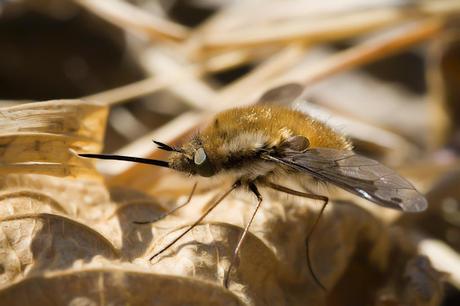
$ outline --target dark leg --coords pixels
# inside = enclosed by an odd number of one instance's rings
[[[329,198],[325,196],[306,193],[298,191],[279,185],[269,182],[264,182],[267,186],[275,190],[289,194],[312,199],[320,200],[324,201],[323,205],[306,238],[306,254],[308,266],[311,273],[315,281],[324,291],[328,290],[322,284],[314,272],[312,268],[310,256],[309,246],[309,242],[312,235],[328,203]]]
[[[224,200],[226,196],[241,185],[242,184],[238,181],[232,185],[232,187],[216,200],[215,203],[210,206],[200,217],[181,234],[171,242],[160,250],[151,256],[149,260],[153,259],[165,251],[174,244],[197,225],[216,207]]]
[[[149,224],[154,223],[158,221],[163,219],[171,214],[172,214],[189,203],[191,200],[196,189],[197,185],[197,183],[196,182],[193,186],[192,190],[187,199],[184,203],[167,212],[152,220],[148,221],[133,221],[133,223],[138,224]]]
[[[237,243],[237,245],[234,250],[230,265],[226,272],[225,276],[224,277],[224,287],[228,289],[228,283],[231,271],[237,259],[239,251],[244,240],[248,232],[249,228],[252,223],[255,216],[261,204],[263,199],[256,186],[252,181],[250,184],[249,182],[249,188],[256,196],[258,200],[257,206],[256,207],[250,219]]]
[[[294,190],[284,186],[269,182],[264,182],[264,184],[273,189],[278,191],[297,196],[302,197],[319,200],[321,200],[325,202],[328,202],[328,197],[320,195],[306,193]]]
[[[308,265],[310,272],[318,285],[325,291],[327,291],[326,287],[324,286],[314,272],[312,266],[311,261],[310,250],[309,245],[310,239],[325,209],[329,201],[325,201],[323,204],[319,213],[307,236],[306,241],[306,254]]]

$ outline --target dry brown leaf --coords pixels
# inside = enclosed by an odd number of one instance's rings
[[[131,271],[120,270],[116,269],[109,269],[78,270],[56,273],[46,276],[37,276],[0,291],[0,301],[6,305],[48,305],[52,304],[59,305],[102,305],[106,304],[119,305],[233,305],[244,305],[230,292],[218,286],[195,280]]]
[[[90,163],[77,157],[74,150],[85,151],[100,151],[104,135],[107,112],[107,107],[77,100],[55,100],[44,102],[24,104],[0,109],[0,155],[0,174],[5,175],[11,173],[32,173],[65,176],[97,178],[97,174]]]
[[[61,134],[75,138],[75,142],[74,146],[91,150],[97,150],[101,148],[100,142],[103,140],[104,135],[107,110],[104,106],[79,100],[50,100],[52,101],[29,103],[0,109],[0,114],[2,118],[0,125],[3,134],[14,133],[46,133]],[[85,141],[94,145],[88,147]]]
[[[111,198],[119,203],[105,204],[116,208],[110,217],[118,220],[122,231],[109,233],[111,240],[122,240],[121,249],[114,249],[113,244],[88,226],[111,228],[104,216],[97,220],[86,217],[85,225],[60,216],[45,214],[15,214],[2,220],[2,228],[5,235],[4,241],[19,241],[2,248],[8,255],[4,264],[9,272],[7,282],[18,281],[24,277],[44,281],[39,275],[59,268],[66,275],[78,274],[79,266],[86,267],[95,256],[101,256],[108,260],[101,265],[110,268],[120,259],[135,264],[129,267],[119,265],[118,272],[108,269],[106,273],[128,273],[133,267],[154,274],[147,274],[145,281],[153,277],[164,278],[155,273],[173,275],[193,279],[202,281],[220,286],[234,246],[251,211],[247,209],[253,200],[251,195],[239,193],[220,205],[203,225],[197,227],[151,264],[145,261],[155,249],[159,248],[182,231],[187,222],[180,218],[171,217],[153,225],[153,232],[150,226],[133,225],[131,221],[149,219],[158,216],[162,209],[154,200],[142,194],[121,189],[112,191]],[[249,237],[241,250],[239,267],[233,271],[230,288],[245,304],[258,305],[275,301],[277,305],[301,305],[305,303],[324,304],[325,294],[313,281],[308,269],[305,256],[305,237],[315,216],[309,203],[290,197],[281,197],[263,192],[266,201],[257,217]],[[333,203],[311,241],[312,258],[315,271],[327,287],[331,289],[331,296],[342,294],[339,289],[334,289],[340,281],[359,245],[368,244],[368,249],[359,252],[380,275],[388,272],[389,236],[383,225],[362,209],[346,203]],[[185,218],[191,221],[199,214],[198,206],[209,199],[209,194],[195,197]],[[69,280],[68,298],[71,298],[73,282]],[[52,192],[51,183],[41,182]],[[124,238],[117,238],[112,236],[121,234]],[[90,196],[82,194],[80,200]],[[240,212],[228,215],[227,211]],[[55,272],[53,278],[61,274]],[[12,288],[20,287],[21,283]],[[29,237],[20,239],[15,237]]]
[[[237,191],[215,209],[202,224],[198,226],[162,254],[149,263],[150,256],[176,237],[194,221],[222,189],[222,185],[214,188],[204,185],[181,212],[153,224],[137,225],[132,222],[153,220],[169,209],[179,204],[183,199],[176,195],[180,184],[174,182],[174,175],[165,176],[158,186],[176,188],[176,192],[158,192],[158,198],[154,199],[142,193],[114,186],[109,192],[101,182],[39,175],[9,173],[1,178],[0,248],[3,271],[1,278],[0,302],[11,305],[29,303],[28,296],[36,303],[46,304],[52,301],[58,303],[144,303],[150,298],[153,303],[190,304],[295,305],[336,305],[376,304],[382,297],[381,291],[390,292],[395,301],[406,300],[412,305],[436,305],[437,300],[424,298],[427,291],[431,297],[441,296],[440,276],[432,274],[428,263],[423,270],[410,262],[418,257],[412,243],[401,234],[393,235],[387,224],[359,207],[349,203],[334,201],[326,212],[310,243],[312,269],[329,290],[326,294],[314,281],[307,264],[305,239],[319,207],[318,203],[263,190],[264,202],[241,249],[237,266],[231,272],[229,291],[222,289],[223,274],[228,269],[233,250],[245,224],[251,215],[255,202],[252,195],[244,191]],[[69,111],[68,123],[75,127],[85,126],[86,116],[78,117],[81,113]],[[364,294],[350,296],[350,284],[358,284],[360,279],[368,280]],[[60,144],[43,151],[49,153],[34,159],[52,158],[55,151],[65,151],[66,146]],[[66,139],[68,134],[80,128],[54,130],[53,139]],[[33,135],[39,139],[48,135],[34,132],[33,128],[25,135],[18,132],[18,136],[35,141]],[[8,163],[25,160],[21,154],[9,154]],[[51,129],[50,119],[39,126],[40,131]],[[66,159],[57,154],[52,160],[59,164]],[[406,278],[403,272],[410,276],[404,286],[398,285]],[[420,283],[426,291],[412,290]],[[393,253],[398,255],[398,262],[391,261]],[[57,291],[66,293],[58,295],[49,294]],[[67,147],[72,148],[75,143],[69,142]],[[131,291],[137,294],[124,294]]]
[[[63,270],[72,266],[76,260],[87,261],[97,255],[109,258],[117,258],[117,251],[105,237],[85,225],[58,215],[41,213],[39,214],[22,214],[0,219],[2,254],[2,265],[7,273],[3,274],[2,286],[30,275],[35,275],[54,270]]]

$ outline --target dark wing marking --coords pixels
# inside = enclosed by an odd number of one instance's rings
[[[409,212],[418,212],[427,209],[427,202],[423,195],[418,192],[412,184],[392,170],[376,161],[354,153],[350,151],[345,151],[328,148],[314,148],[301,152],[284,152],[283,157],[271,156],[266,157],[271,160],[275,160],[291,167],[299,171],[306,172],[319,179],[333,184],[368,200],[385,207],[394,208]]]

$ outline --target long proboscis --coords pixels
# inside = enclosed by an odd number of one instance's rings
[[[168,162],[166,161],[158,160],[143,158],[127,156],[120,155],[100,154],[77,154],[82,157],[99,159],[112,160],[126,161],[145,164],[153,165],[161,167],[170,168]]]

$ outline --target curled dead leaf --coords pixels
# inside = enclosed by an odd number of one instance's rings
[[[41,274],[48,271],[61,270],[71,267],[76,260],[88,261],[96,255],[114,259],[118,257],[118,252],[106,238],[89,227],[65,217],[51,214],[42,213],[19,215],[0,219],[2,253],[2,265],[4,269],[2,286],[16,280],[20,279],[27,275]]]
[[[107,108],[101,105],[93,104],[77,100],[56,100],[50,101],[24,104],[0,109],[0,158],[0,174],[5,175],[11,173],[33,173],[50,175],[95,178],[99,177],[90,162],[79,159],[73,150],[100,151],[102,144],[107,114]]]
[[[240,305],[244,305],[235,295],[219,286],[197,280],[130,271],[125,271],[114,269],[100,269],[96,270],[78,270],[61,272],[46,276],[39,276],[27,279],[22,282],[0,290],[0,301],[6,305],[47,305],[51,304],[60,305],[102,305],[107,303],[117,305]]]

